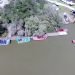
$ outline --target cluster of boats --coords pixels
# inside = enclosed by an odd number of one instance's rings
[[[33,36],[33,37],[16,37],[13,39],[12,38],[2,38],[0,39],[0,46],[2,46],[2,45],[9,45],[11,43],[11,40],[16,40],[16,41],[19,45],[20,43],[28,43],[28,42],[31,42],[31,40],[37,40],[37,41],[46,40],[48,38],[48,36],[55,36],[57,34],[57,35],[65,35],[65,32],[67,34],[67,29],[60,29],[54,33],[50,33],[50,34],[49,33],[44,35],[40,36],[38,34],[37,36]],[[57,33],[55,34],[55,33]]]
[[[35,36],[33,37],[18,37],[15,39],[18,44],[23,43],[27,43],[32,41],[30,40],[43,40],[47,39],[47,35],[46,37],[44,36]],[[0,39],[0,43],[1,47],[3,45],[9,45],[11,43],[11,39],[7,38],[2,38],[4,39]]]

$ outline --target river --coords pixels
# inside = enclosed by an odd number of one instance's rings
[[[71,0],[74,1],[75,3],[75,0]]]
[[[43,41],[39,42],[41,41],[33,41],[29,43],[23,44],[19,44],[19,46],[16,42],[12,42],[12,44],[8,46],[4,47],[1,46],[0,49],[0,74],[3,75],[75,75],[75,45],[70,42],[72,41],[70,40],[75,39],[75,26],[74,24],[70,24],[65,26],[66,27],[69,29],[69,35],[65,36],[49,37],[47,40]]]

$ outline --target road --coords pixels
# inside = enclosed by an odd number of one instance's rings
[[[47,0],[48,2],[53,3],[57,5],[59,5],[67,8],[71,10],[74,10],[75,12],[75,8],[72,7],[68,5],[55,1],[51,0]]]

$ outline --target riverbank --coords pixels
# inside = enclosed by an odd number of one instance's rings
[[[22,37],[16,36],[12,37],[0,38],[0,43],[1,47],[3,45],[9,45],[10,43],[10,41],[15,41],[19,44],[20,43],[27,43],[32,41],[33,40],[39,41],[44,40],[46,40],[48,37],[53,36],[66,35],[68,34],[67,31],[57,31],[59,32],[49,33],[48,33],[43,36],[39,36],[27,37]]]

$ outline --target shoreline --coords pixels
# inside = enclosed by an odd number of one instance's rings
[[[53,36],[58,36],[63,35],[67,35],[69,33],[66,31],[61,31],[59,32],[54,32],[45,34],[44,36],[48,37]],[[12,41],[17,39],[15,38],[27,38],[27,37],[25,37],[21,36],[23,37],[19,36],[15,36],[11,37],[7,37],[1,38],[0,39],[10,39]],[[35,37],[37,36],[32,36],[32,37],[29,37],[31,39],[34,37]]]

